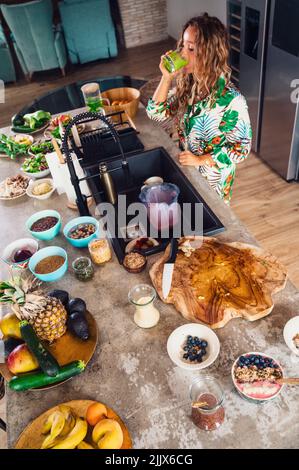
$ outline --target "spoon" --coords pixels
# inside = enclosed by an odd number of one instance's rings
[[[299,385],[299,378],[292,377],[294,378],[284,378],[276,379],[275,382],[279,384],[295,385]]]
[[[209,406],[210,405],[206,402],[193,402],[192,404],[192,408],[204,408]]]

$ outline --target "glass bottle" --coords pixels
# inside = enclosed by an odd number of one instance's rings
[[[217,429],[223,423],[225,416],[225,412],[223,406],[224,396],[223,391],[218,381],[211,376],[204,376],[194,380],[190,386],[191,410],[191,417],[195,425],[204,430],[209,431]]]
[[[146,284],[139,284],[132,288],[128,294],[128,298],[131,304],[135,306],[134,322],[141,328],[150,328],[156,325],[160,318],[160,314],[157,308],[153,304],[156,297],[156,293],[155,289],[151,286]]]

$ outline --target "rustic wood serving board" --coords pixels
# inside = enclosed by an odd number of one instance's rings
[[[175,264],[170,292],[167,298],[163,300],[162,289],[162,282],[163,266],[169,255],[168,247],[162,257],[155,262],[150,270],[150,277],[160,297],[164,302],[173,304],[180,313],[188,320],[194,322],[202,322],[213,328],[223,327],[231,319],[237,317],[243,317],[250,321],[257,320],[269,314],[274,307],[272,295],[285,287],[287,276],[286,270],[275,257],[259,248],[254,246],[238,242],[228,243],[222,243],[215,238],[209,237],[204,237],[198,240],[203,243],[188,257],[179,249]]]
[[[50,345],[45,343],[48,350],[53,354],[60,366],[63,366],[73,361],[80,360],[84,361],[86,365],[91,359],[94,353],[98,340],[98,331],[97,324],[93,316],[87,311],[86,313],[86,317],[89,327],[90,336],[88,340],[84,341],[75,336],[67,330],[65,334],[56,340]],[[10,381],[13,376],[9,370],[6,364],[0,364],[0,372],[7,381]],[[63,381],[44,387],[37,388],[36,390],[46,390],[60,385],[68,380],[72,380],[70,378]]]
[[[42,427],[47,418],[52,412],[56,411],[62,403],[46,411],[29,424],[20,435],[15,445],[15,449],[40,449],[45,436],[41,434]],[[112,409],[105,405],[108,413],[108,418],[118,421],[123,431],[123,444],[121,449],[128,449],[132,448],[132,441],[128,429],[121,419]],[[63,403],[63,404],[72,408],[80,417],[85,418],[87,409],[90,404],[95,402],[91,400],[75,400]],[[84,441],[85,441],[92,445],[91,436],[91,426]]]

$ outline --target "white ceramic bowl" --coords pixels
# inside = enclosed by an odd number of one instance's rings
[[[13,259],[14,255],[18,250],[23,249],[28,249],[33,255],[37,252],[39,247],[37,241],[31,238],[25,238],[19,239],[14,241],[8,245],[6,247],[3,251],[1,256],[2,260],[6,263],[11,267],[21,269],[26,269],[28,265],[30,258],[21,262],[15,262]]]
[[[32,173],[24,171],[21,167],[21,171],[27,176],[31,178],[39,179],[40,178],[44,178],[50,174],[50,169],[48,169],[38,172]]]
[[[277,397],[281,391],[284,386],[284,384],[282,384],[276,392],[271,395],[267,397],[260,398],[255,396],[254,397],[246,393],[242,390],[241,389],[236,379],[235,374],[235,369],[239,360],[241,356],[245,356],[245,357],[253,355],[263,356],[261,357],[270,359],[279,366],[279,368],[283,377],[283,370],[279,362],[274,358],[273,357],[263,353],[259,352],[246,352],[248,353],[241,354],[235,361],[233,365],[231,370],[232,380],[235,387],[239,394],[244,398],[254,403],[261,403],[269,401]]]
[[[198,370],[203,369],[211,365],[217,359],[220,349],[220,343],[218,337],[212,329],[204,325],[196,323],[190,323],[181,326],[174,330],[170,335],[167,342],[167,351],[171,360],[180,367],[189,370]],[[184,353],[183,348],[188,335],[197,336],[199,339],[207,341],[208,345],[206,349],[207,353],[201,363],[191,363],[182,358]]]
[[[31,135],[25,134],[23,134],[19,133],[21,134],[16,134],[11,136],[11,137],[15,142],[19,143],[25,138],[31,142],[31,146],[33,144],[34,140],[34,139]]]
[[[43,200],[47,199],[52,195],[56,188],[55,188],[54,184],[53,179],[49,178],[43,178],[45,179],[32,180],[30,182],[27,188],[26,192],[29,197],[36,198],[36,199]],[[36,186],[42,183],[48,183],[52,186],[52,190],[45,194],[41,195],[36,195],[32,192],[35,186]]]
[[[287,345],[290,349],[295,355],[299,356],[299,348],[296,348],[294,344],[293,339],[296,334],[299,334],[299,316],[294,316],[296,317],[291,318],[285,325],[283,332],[284,339]]]

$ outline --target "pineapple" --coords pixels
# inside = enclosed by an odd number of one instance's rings
[[[62,304],[58,299],[46,296],[40,288],[41,282],[37,279],[31,276],[24,278],[18,276],[13,278],[9,281],[0,283],[0,302],[7,304],[13,304],[12,309],[19,319],[28,321],[33,327],[36,333],[41,340],[45,340],[51,343],[63,335],[66,331],[66,326],[67,314],[66,310]]]

